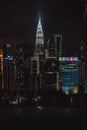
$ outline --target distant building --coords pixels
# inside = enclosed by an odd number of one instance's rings
[[[80,80],[81,88],[85,89],[84,90],[84,93],[87,93],[87,46],[85,41],[84,43],[83,39],[80,44],[80,52],[79,56],[80,60]]]
[[[35,49],[35,54],[38,55],[45,53],[44,52],[44,38],[43,31],[41,23],[41,17],[39,15],[39,18],[36,32],[36,36]]]
[[[4,66],[3,63],[4,65],[3,61],[4,63],[3,58],[3,52],[1,48],[0,51],[0,88],[4,88]]]
[[[19,90],[24,89],[22,90],[29,88],[30,75],[31,69],[30,71],[31,66],[30,68],[31,64],[31,60],[32,52],[32,46],[31,46],[26,43],[22,43],[24,44],[18,44],[16,47],[16,88]]]
[[[45,53],[46,58],[52,57],[56,57],[57,58],[62,56],[62,35],[58,34],[54,35],[52,38],[51,36],[51,40],[50,38],[47,43],[47,47],[45,51],[46,55]]]
[[[15,72],[15,62],[13,57],[11,53],[12,49],[11,51],[11,44],[10,43],[6,43],[3,47],[3,55],[4,69],[4,88],[10,90],[14,90],[15,88],[15,75],[16,77]]]
[[[45,87],[48,87],[49,89],[54,88],[59,89],[59,68],[58,59],[54,57],[50,57],[46,59],[45,62],[45,77],[44,75],[45,79]]]
[[[59,78],[59,56],[63,55],[62,54],[62,35],[56,34],[58,35],[55,35],[48,40],[46,49],[45,50],[45,87],[49,87],[50,89],[52,88],[56,88],[58,91],[60,87]]]
[[[87,57],[85,60],[85,76],[84,89],[84,93],[87,94]]]
[[[40,74],[43,73],[44,69],[43,71],[44,67],[43,69],[44,59],[45,54],[44,50],[45,52],[44,41],[44,36],[41,22],[41,18],[39,15],[39,18],[36,32],[36,36],[35,49],[35,58],[37,56],[38,57],[39,55],[39,70]]]
[[[60,67],[59,66],[60,72],[60,76],[61,84],[61,88],[66,94],[71,93],[78,93],[79,89],[79,72],[78,74],[79,70],[79,62],[78,57],[59,57]]]
[[[39,80],[40,71],[39,64],[39,56],[34,57],[36,56],[32,57],[31,58],[31,88],[33,93],[37,93],[35,92],[40,88],[39,85],[40,87]]]
[[[15,90],[16,76],[16,71],[14,58],[12,56],[8,56],[4,58],[4,85],[5,89],[10,90]]]
[[[36,56],[32,57],[31,58],[31,74],[34,75],[32,74],[36,75],[35,74],[39,75],[40,71],[39,73],[40,69],[39,71],[39,56],[34,57]]]

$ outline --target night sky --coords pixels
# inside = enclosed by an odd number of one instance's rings
[[[37,24],[38,16],[40,13],[42,20],[43,30],[44,32],[45,42],[54,34],[62,34],[63,38],[63,54],[66,55],[73,55],[77,50],[78,52],[79,45],[81,40],[83,40],[87,41],[87,17],[85,21],[83,21],[83,18],[84,6],[87,1],[85,0],[37,0],[31,0],[25,1],[27,0],[21,1],[10,1],[5,2],[4,0],[0,3],[0,44],[3,45],[3,44],[8,42],[12,44],[13,48],[18,44],[21,43],[26,42],[30,44],[34,44],[35,42],[35,36]]]

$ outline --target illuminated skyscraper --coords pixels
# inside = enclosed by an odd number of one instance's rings
[[[42,79],[43,76],[42,76],[44,72],[44,38],[43,31],[41,23],[41,18],[39,15],[38,25],[37,26],[36,35],[35,48],[35,52],[33,56],[32,58],[31,56],[31,70],[32,80],[34,85],[32,86],[34,86],[35,94],[36,94],[38,89],[42,88],[42,81],[43,77]]]
[[[4,58],[4,79],[5,83],[4,81],[4,87],[9,90],[15,90],[15,77],[16,73],[15,68],[15,62],[13,57],[12,56],[8,56]]]
[[[37,25],[36,38],[35,48],[35,52],[36,56],[37,54],[41,54],[44,53],[44,40],[43,31],[41,23],[41,17],[39,15],[38,25]]]

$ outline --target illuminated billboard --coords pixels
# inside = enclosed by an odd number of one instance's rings
[[[66,61],[69,62],[78,62],[79,60],[79,58],[77,57],[59,57],[59,61],[62,62]]]

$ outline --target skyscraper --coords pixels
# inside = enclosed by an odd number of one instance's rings
[[[41,54],[45,53],[44,52],[44,40],[43,31],[41,23],[41,17],[39,15],[39,18],[36,32],[36,38],[35,49],[35,53],[36,55]]]
[[[56,57],[57,58],[62,56],[62,35],[58,34],[54,35],[52,36],[54,37],[50,37],[52,38],[48,40],[47,45],[47,50],[45,50],[46,52],[46,58],[49,57]]]
[[[57,90],[61,89],[59,87],[59,56],[62,56],[62,35],[58,34],[54,35],[52,36],[54,37],[50,37],[52,38],[48,40],[47,45],[47,49],[45,51],[45,67],[46,65],[45,70],[45,79],[46,83],[45,81],[45,86],[50,86],[50,88],[53,87],[57,89]]]
[[[18,90],[25,89],[27,89],[29,86],[29,82],[30,68],[30,58],[32,54],[32,47],[25,43],[21,44],[18,44],[16,48],[16,85]]]
[[[33,85],[35,92],[36,95],[37,91],[37,90],[42,88],[42,81],[43,83],[42,79],[43,81],[44,66],[44,38],[43,31],[41,23],[41,18],[39,15],[39,18],[36,32],[36,36],[35,47],[35,51],[33,57],[31,57],[31,70],[32,80],[34,85]]]
[[[79,87],[79,74],[78,76],[79,68],[79,61],[78,57],[59,57],[60,65],[59,70],[60,68],[60,75],[61,85],[61,89],[67,94],[71,92],[72,93],[78,93]]]
[[[15,90],[15,73],[16,75],[15,70],[15,62],[13,57],[12,56],[8,56],[4,58],[4,82],[5,80],[4,84],[5,88],[9,90]]]
[[[87,46],[85,42],[83,41],[81,41],[80,48],[80,62],[81,60],[80,65],[80,78],[81,86],[85,87],[84,88],[84,93],[87,93],[87,66],[86,68],[87,64]]]

